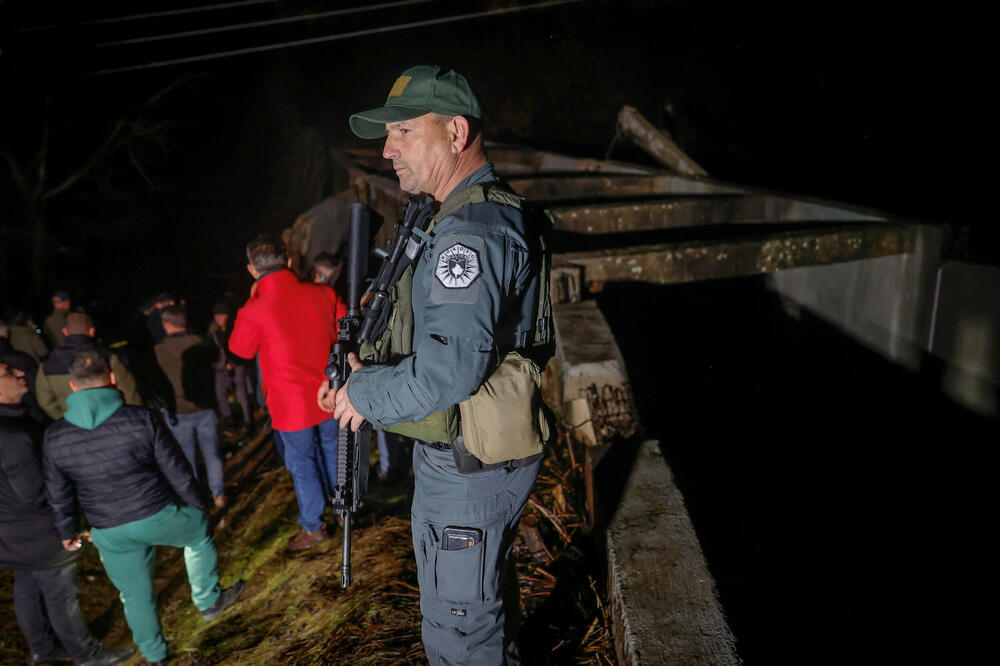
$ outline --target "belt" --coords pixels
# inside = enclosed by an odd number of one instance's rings
[[[431,448],[442,451],[451,451],[453,446],[449,443],[439,442],[430,442],[420,441],[420,443]]]

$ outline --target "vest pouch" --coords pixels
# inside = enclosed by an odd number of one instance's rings
[[[550,428],[543,408],[540,389],[541,376],[536,364],[513,351],[507,353],[502,362],[478,390],[467,400],[459,404],[463,437],[465,448],[483,463],[491,464],[524,458],[540,453],[550,434]]]
[[[429,415],[418,422],[404,422],[385,427],[384,431],[426,442],[436,442],[449,443],[456,438],[459,433],[458,420],[458,412],[454,405],[446,409]]]

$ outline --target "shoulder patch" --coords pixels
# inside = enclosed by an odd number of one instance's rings
[[[467,288],[481,273],[480,257],[478,251],[460,243],[456,243],[439,253],[435,269],[435,276],[446,289],[458,289]]]
[[[481,236],[463,234],[455,234],[442,237],[439,241],[434,253],[431,284],[431,302],[436,304],[449,303],[460,303],[471,304],[478,301],[482,281],[481,276],[486,267],[485,243]]]

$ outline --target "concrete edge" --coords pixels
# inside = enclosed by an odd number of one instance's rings
[[[681,493],[674,483],[672,472],[660,453],[658,441],[642,442],[628,479],[620,503],[611,519],[607,534],[609,584],[617,653],[620,664],[741,664],[733,636],[720,605],[713,578],[709,572]]]

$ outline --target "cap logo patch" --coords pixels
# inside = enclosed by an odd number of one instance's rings
[[[440,283],[447,289],[460,289],[468,287],[480,274],[481,270],[478,252],[460,243],[456,243],[439,254],[435,271],[435,275]]]
[[[398,77],[388,95],[389,98],[400,96],[402,94],[412,78],[411,76],[401,76]]]

